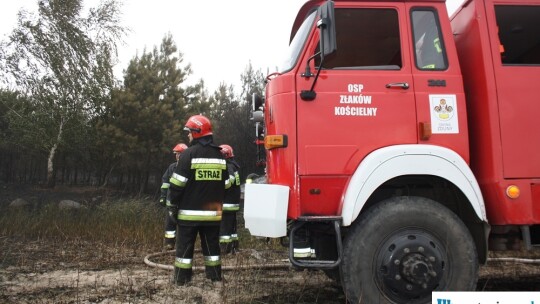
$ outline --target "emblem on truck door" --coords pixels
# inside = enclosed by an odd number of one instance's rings
[[[432,129],[432,134],[455,134],[459,133],[459,126],[457,116],[457,110],[456,95],[429,95],[430,110]]]

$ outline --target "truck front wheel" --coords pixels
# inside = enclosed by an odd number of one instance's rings
[[[461,220],[449,209],[432,200],[420,197],[394,197],[380,203],[361,214],[351,228],[344,240],[343,260],[340,268],[343,287],[349,303],[431,303],[431,291],[470,291],[475,289],[478,273],[478,262],[476,248],[468,230]]]

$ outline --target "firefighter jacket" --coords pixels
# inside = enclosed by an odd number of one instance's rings
[[[240,208],[240,200],[241,194],[239,169],[240,167],[237,162],[232,159],[227,159],[227,168],[230,180],[231,180],[231,184],[230,188],[225,191],[225,196],[223,202],[223,211],[238,211]]]
[[[177,163],[178,162],[174,162],[169,165],[167,169],[164,173],[162,177],[162,184],[160,190],[160,198],[159,202],[165,206],[166,202],[167,195],[170,185],[169,181],[176,167]]]
[[[219,147],[213,144],[212,135],[192,140],[191,146],[181,154],[178,164],[170,179],[169,198],[167,201],[168,209],[172,208],[177,209],[177,217],[179,225],[219,225],[222,217],[222,203],[224,196],[225,189],[230,188],[230,181],[226,166],[226,162],[221,153]]]

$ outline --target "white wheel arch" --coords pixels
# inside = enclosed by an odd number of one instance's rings
[[[397,176],[412,175],[431,175],[440,177],[447,180],[457,186],[464,193],[480,220],[487,222],[485,207],[481,191],[474,175],[465,161],[455,152],[449,149],[438,146],[426,145],[398,145],[379,149],[369,154],[361,163],[349,181],[343,199],[342,210],[343,226],[349,226],[357,218],[371,194],[385,182]]]

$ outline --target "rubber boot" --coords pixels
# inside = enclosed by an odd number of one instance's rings
[[[221,265],[217,265],[219,266],[206,266],[205,268],[206,278],[211,280],[212,282],[221,281],[222,279],[222,272]]]
[[[232,247],[232,242],[220,242],[219,247],[220,245],[220,251],[222,255],[226,255],[231,253]]]
[[[176,267],[174,269],[174,274],[172,282],[175,285],[180,286],[184,286],[188,284],[191,280],[192,276],[192,269],[183,269]]]

